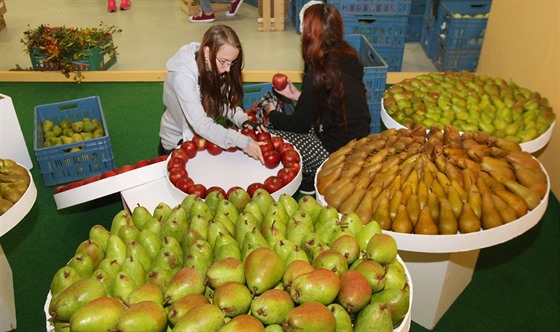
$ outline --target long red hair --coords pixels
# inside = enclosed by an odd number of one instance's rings
[[[233,108],[241,103],[243,98],[243,85],[241,72],[244,64],[243,51],[242,46],[238,37],[234,30],[230,27],[225,25],[214,25],[207,30],[203,37],[197,57],[197,63],[199,71],[199,82],[201,93],[201,102],[206,113],[212,118],[217,119],[226,116],[227,109]],[[217,73],[216,62],[216,55],[219,49],[226,44],[238,49],[239,54],[236,60],[232,65],[229,71],[221,75]],[[204,47],[208,47],[210,51],[208,59],[206,60],[203,54]],[[205,62],[208,62],[215,65],[209,67]]]
[[[342,72],[342,68],[340,64],[340,55],[347,55],[358,58],[356,50],[343,40],[344,30],[343,19],[339,12],[334,6],[327,4],[313,5],[306,9],[303,17],[302,46],[301,48],[303,60],[310,68],[314,73],[314,82],[315,96],[318,102],[322,93],[327,96],[327,105],[319,104],[320,110],[320,114],[326,110],[329,112],[335,112],[337,108],[336,105],[340,105],[341,114],[338,114],[343,125],[346,125],[347,119],[347,109],[345,105],[345,91],[343,85]]]

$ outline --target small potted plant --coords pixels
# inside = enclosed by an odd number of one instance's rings
[[[91,28],[53,27],[46,25],[41,25],[35,28],[24,31],[24,38],[20,41],[26,46],[25,50],[30,56],[32,64],[34,70],[46,71],[60,70],[67,78],[74,72],[74,80],[81,81],[84,77],[81,71],[98,70],[105,70],[115,63],[117,54],[112,37],[122,31],[114,25],[110,26],[105,25],[101,22],[99,27]]]

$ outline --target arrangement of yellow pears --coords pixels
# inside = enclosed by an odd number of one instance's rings
[[[509,139],[518,143],[522,143],[533,140],[547,131],[555,119],[555,114],[549,105],[549,101],[538,93],[518,86],[514,81],[507,82],[501,78],[494,78],[465,71],[423,74],[413,78],[406,79],[392,86],[383,93],[383,105],[388,114],[397,122],[410,129],[419,123],[423,123],[429,129],[434,123],[442,127],[450,124],[461,131],[484,131],[496,137]]]
[[[382,233],[378,223],[369,220],[365,225],[355,213],[340,214],[333,207],[320,205],[313,196],[304,196],[298,201],[285,193],[276,201],[265,189],[258,189],[251,198],[245,189],[238,188],[226,199],[216,190],[203,200],[196,195],[187,195],[179,205],[171,207],[162,202],[151,212],[139,204],[130,212],[124,209],[115,215],[109,229],[97,224],[90,229],[89,238],[82,242],[69,262],[55,273],[50,287],[49,322],[58,330],[81,331],[233,331],[298,330],[321,331],[351,330],[358,331],[391,331],[402,323],[410,306],[410,287],[404,267],[397,258],[397,245],[393,237]]]
[[[517,220],[539,205],[548,190],[547,176],[541,165],[530,153],[522,151],[519,144],[504,138],[494,137],[483,131],[466,132],[461,135],[455,127],[447,124],[443,130],[437,125],[433,125],[428,132],[421,122],[413,129],[390,129],[349,143],[329,156],[317,175],[317,189],[327,203],[342,213],[355,213],[363,220],[375,220],[383,229],[401,233],[427,234],[431,235],[469,233],[492,228]]]
[[[105,134],[102,123],[97,119],[92,119],[85,117],[78,121],[73,121],[66,119],[61,120],[58,124],[54,124],[52,120],[47,119],[43,121],[42,126],[43,137],[44,139],[43,147],[50,147],[68,144],[99,138],[105,136]],[[67,152],[83,151],[83,147],[73,147]]]
[[[17,203],[28,189],[30,182],[28,170],[11,159],[0,159],[0,216],[5,213]]]

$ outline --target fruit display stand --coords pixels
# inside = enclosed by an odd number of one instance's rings
[[[0,141],[0,158],[12,159],[28,169],[31,169],[33,165],[24,139],[11,97],[1,94],[0,95],[0,131],[2,139]]]
[[[412,304],[412,320],[428,329],[433,329],[441,318],[471,281],[479,254],[481,249],[500,244],[519,236],[535,226],[541,219],[547,208],[550,189],[550,180],[544,168],[543,169],[547,177],[548,188],[547,192],[537,207],[524,216],[516,220],[498,227],[473,233],[452,235],[424,235],[400,233],[389,231],[382,231],[394,237],[397,242],[400,256],[406,264],[415,288],[415,300]],[[328,204],[322,195],[317,194],[317,201],[324,205]]]
[[[219,186],[226,191],[233,186],[239,186],[245,189],[251,183],[264,181],[268,176],[275,175],[282,167],[281,163],[276,169],[268,169],[255,160],[249,157],[239,150],[235,152],[224,152],[216,156],[212,156],[206,150],[197,152],[196,157],[188,161],[186,167],[190,177],[198,183],[202,183],[208,188],[212,186]],[[142,205],[152,211],[160,202],[164,202],[171,206],[179,204],[187,196],[170,183],[164,169],[160,178],[136,187],[121,191],[124,206],[131,210],[138,204]],[[301,169],[292,182],[271,195],[276,199],[283,193],[293,195],[297,190],[301,182],[302,176]]]
[[[12,273],[9,263],[3,250],[0,244],[0,315],[2,318],[0,321],[0,331],[9,331],[16,328],[16,317],[14,293]],[[7,212],[0,216],[0,237],[5,234],[14,227],[26,216],[33,206],[37,197],[37,190],[31,175],[28,170],[30,179],[30,183],[27,190],[24,194]]]

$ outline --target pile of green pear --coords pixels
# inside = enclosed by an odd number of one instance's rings
[[[57,331],[240,331],[391,331],[402,323],[409,309],[411,292],[405,268],[397,258],[397,245],[393,237],[383,233],[375,220],[364,224],[356,214],[339,214],[335,208],[321,205],[313,196],[304,196],[298,201],[285,193],[276,200],[265,189],[258,189],[251,198],[244,189],[238,188],[225,199],[219,191],[212,192],[204,200],[195,195],[187,195],[179,205],[171,207],[162,201],[152,212],[139,204],[130,212],[123,210],[114,215],[110,229],[97,224],[90,229],[89,238],[81,243],[68,263],[57,271],[52,280],[48,307],[49,321]]]
[[[501,78],[494,78],[465,71],[459,72],[434,72],[407,79],[390,87],[383,93],[383,102],[384,108],[393,119],[411,130],[417,123],[422,123],[429,129],[434,123],[442,127],[451,124],[459,130],[464,132],[483,131],[500,138],[506,138],[518,143],[524,143],[535,139],[547,131],[555,119],[555,114],[549,105],[549,101],[538,93],[519,86],[512,80],[508,82]]]
[[[30,182],[30,177],[27,169],[10,159],[0,159],[0,216],[4,214],[18,202],[28,189]]]
[[[47,119],[43,121],[42,126],[43,137],[44,139],[43,147],[49,147],[62,145],[89,140],[106,136],[101,121],[97,119],[92,119],[88,117],[84,117],[79,121],[74,121],[67,119],[62,119],[57,125],[51,120]],[[82,150],[82,147],[74,147],[68,150],[69,152],[73,152]]]

